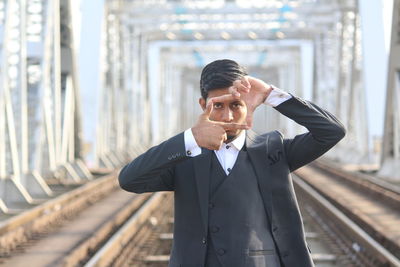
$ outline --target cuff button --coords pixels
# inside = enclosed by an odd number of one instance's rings
[[[189,157],[191,154],[192,154],[190,150],[189,150],[186,152]]]

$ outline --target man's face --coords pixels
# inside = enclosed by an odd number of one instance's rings
[[[246,105],[244,101],[240,99],[233,99],[220,102],[214,102],[212,111],[210,115],[209,119],[213,121],[225,122],[229,123],[232,122],[240,124],[245,124],[246,122],[247,109]],[[199,102],[204,111],[210,98],[216,97],[224,95],[230,94],[228,88],[222,88],[209,91],[207,100],[200,98]],[[233,140],[236,136],[240,134],[241,130],[226,130],[228,141]]]

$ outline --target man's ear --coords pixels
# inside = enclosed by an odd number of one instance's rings
[[[199,98],[199,103],[203,111],[206,109],[206,100],[202,97]]]

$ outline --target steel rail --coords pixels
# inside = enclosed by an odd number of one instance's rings
[[[376,241],[360,227],[350,219],[342,212],[309,185],[298,177],[294,175],[293,180],[298,189],[305,194],[317,204],[325,215],[325,217],[332,221],[336,226],[339,231],[354,240],[353,247],[354,254],[358,254],[362,257],[367,257],[364,255],[368,255],[368,258],[373,257],[379,260],[380,264],[379,266],[400,266],[400,260],[391,253]]]
[[[349,172],[344,173],[343,171],[333,169],[333,165],[329,168],[306,166],[296,171],[295,174],[317,191],[350,218],[350,219],[361,227],[378,242],[394,255],[400,258],[400,244],[396,238],[399,233],[397,224],[400,223],[399,195],[391,190],[387,190],[380,186],[368,180],[358,177],[355,173]]]
[[[23,244],[33,236],[43,231],[47,230],[48,226],[53,224],[63,218],[71,217],[84,209],[90,205],[96,200],[101,198],[110,193],[118,188],[116,178],[116,172],[108,175],[101,177],[50,200],[40,205],[8,219],[4,221],[0,222],[0,255],[6,255],[13,251],[17,246]]]
[[[392,192],[399,196],[400,196],[400,186],[394,184],[382,179],[366,174],[359,172],[345,170],[340,164],[333,162],[325,160],[315,160],[312,165],[324,170],[328,171],[349,180],[357,181],[357,183],[362,183],[366,184],[367,183],[375,185],[386,191]],[[370,187],[372,186],[367,186]]]
[[[367,194],[369,194],[379,198],[379,201],[384,202],[391,206],[396,208],[400,207],[400,187],[375,177],[358,172],[344,170],[339,164],[332,162],[324,160],[317,160],[310,165],[328,173],[334,175],[334,177],[343,181],[363,191]]]
[[[142,224],[147,220],[148,220],[151,215],[159,206],[165,198],[168,193],[162,192],[157,192],[152,195],[146,202],[125,224],[121,229],[112,236],[109,240],[84,266],[87,267],[110,266],[111,262],[122,252],[127,244],[128,244]]]

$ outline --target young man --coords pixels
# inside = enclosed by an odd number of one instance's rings
[[[304,230],[290,175],[291,172],[319,157],[345,136],[345,130],[334,116],[311,103],[291,95],[258,79],[247,76],[242,67],[232,60],[217,60],[207,65],[202,71],[200,84],[202,97],[198,100],[204,112],[193,127],[148,150],[122,169],[119,178],[120,185],[125,190],[137,193],[160,191],[174,191],[175,201],[174,239],[169,266],[174,267],[204,266],[209,267],[274,267],[278,266],[297,267],[314,266],[304,236]],[[247,131],[253,123],[252,116],[255,109],[263,103],[271,105],[282,114],[307,128],[309,132],[296,136],[292,139],[285,139],[278,131],[257,135],[251,131]]]

